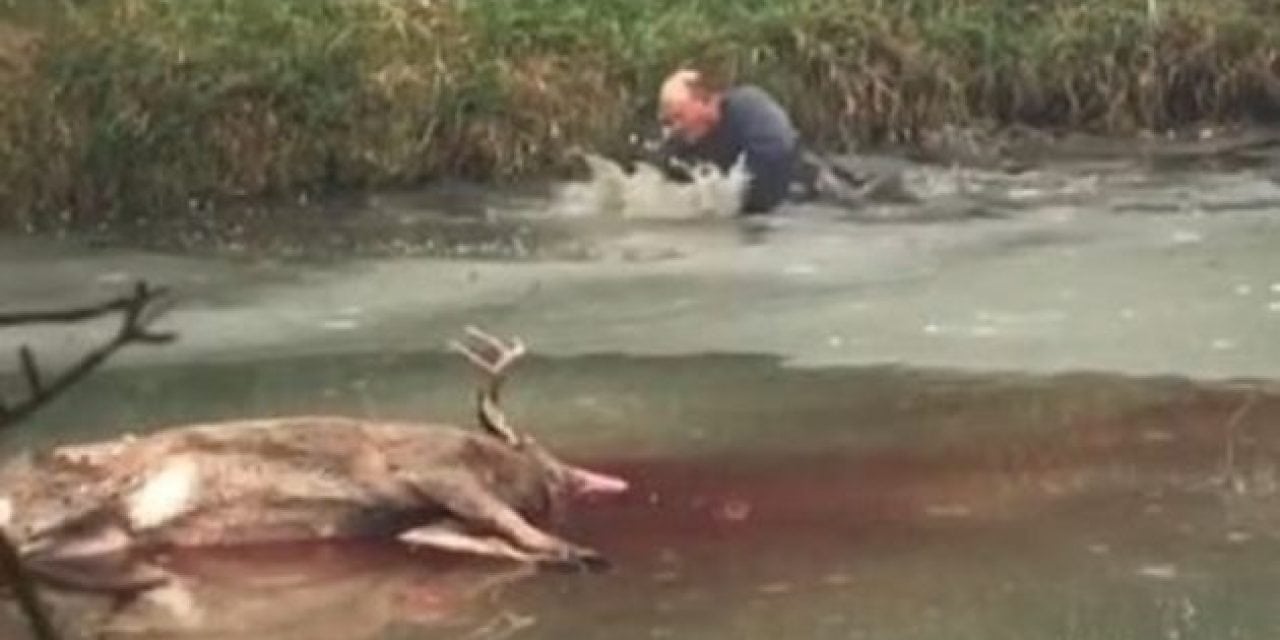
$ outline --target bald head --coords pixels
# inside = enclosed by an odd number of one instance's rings
[[[692,69],[680,69],[668,76],[662,84],[659,96],[659,100],[662,105],[682,102],[690,98],[699,86],[701,78],[700,72]]]
[[[706,87],[701,73],[692,69],[680,69],[668,76],[661,86],[659,93],[659,117],[663,125],[665,134],[678,136],[690,142],[696,141],[704,136],[719,123],[719,93],[710,91]]]

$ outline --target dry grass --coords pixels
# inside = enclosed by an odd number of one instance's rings
[[[1144,0],[676,0],[576,0],[274,0],[105,0],[83,3],[62,1],[13,15],[0,31],[0,219],[42,226],[108,221],[117,216],[163,215],[198,204],[234,198],[292,197],[299,192],[410,184],[445,175],[509,179],[556,170],[573,144],[609,148],[651,119],[652,93],[663,73],[679,63],[699,63],[731,78],[757,82],[780,94],[809,138],[831,145],[907,141],[944,124],[1013,123],[1117,133],[1241,119],[1274,102],[1280,63],[1280,5],[1259,0],[1162,0],[1154,20]]]

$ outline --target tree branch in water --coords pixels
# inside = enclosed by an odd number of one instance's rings
[[[175,338],[175,334],[151,332],[147,327],[163,310],[156,302],[167,294],[165,288],[152,288],[144,282],[139,282],[132,295],[92,307],[58,311],[24,312],[0,315],[0,327],[48,323],[72,323],[95,318],[118,311],[123,313],[120,328],[111,339],[83,356],[70,367],[46,383],[34,355],[28,346],[23,346],[19,352],[22,369],[29,390],[25,399],[9,407],[0,397],[0,431],[19,422],[58,396],[99,366],[118,350],[131,343],[160,344],[170,342]]]
[[[13,586],[14,595],[27,620],[35,640],[58,640],[59,636],[54,627],[43,603],[39,597],[35,582],[27,572],[22,563],[19,552],[7,536],[0,532],[0,575]]]
[[[165,288],[152,288],[145,282],[138,282],[132,295],[115,299],[95,306],[58,310],[0,314],[0,328],[47,323],[72,323],[93,319],[117,312],[122,313],[121,326],[110,339],[80,358],[65,370],[49,379],[41,370],[34,353],[27,344],[19,349],[20,366],[28,391],[26,398],[9,407],[0,397],[0,430],[12,427],[55,399],[98,367],[122,347],[131,344],[161,344],[171,342],[176,336],[171,333],[153,332],[147,328],[165,309],[156,302],[167,294]],[[20,608],[26,617],[34,637],[38,640],[57,640],[59,636],[39,596],[35,580],[26,571],[17,548],[4,532],[0,529],[0,575],[12,586]]]

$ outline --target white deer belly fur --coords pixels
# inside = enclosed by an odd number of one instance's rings
[[[134,530],[145,530],[166,524],[191,509],[196,502],[200,488],[200,478],[198,464],[189,456],[181,456],[171,460],[145,480],[142,485],[125,498],[126,516]]]
[[[8,531],[12,525],[14,515],[13,502],[10,497],[0,497],[0,530]]]

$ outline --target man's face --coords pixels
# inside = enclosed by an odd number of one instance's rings
[[[660,120],[664,130],[664,136],[675,136],[686,142],[695,142],[705,136],[717,124],[719,111],[715,101],[706,96],[699,95],[692,91],[684,90],[662,102],[660,113]]]

